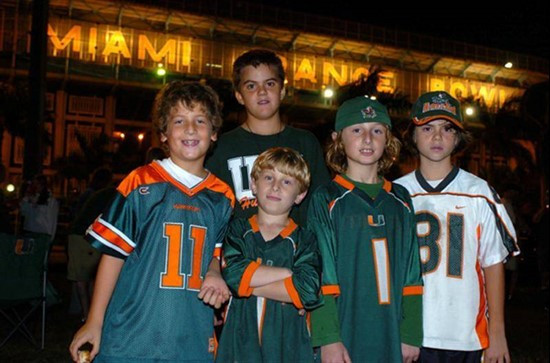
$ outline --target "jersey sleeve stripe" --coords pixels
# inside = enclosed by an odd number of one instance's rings
[[[255,271],[259,268],[260,264],[258,262],[252,261],[246,268],[243,274],[238,290],[238,295],[241,297],[247,297],[251,296],[253,290],[250,286],[251,279]]]
[[[284,284],[287,291],[293,303],[298,309],[302,309],[303,308],[303,304],[302,304],[298,293],[293,283],[292,278],[291,276],[285,279],[284,280]]]
[[[499,214],[495,205],[490,200],[486,199],[489,205],[489,206],[495,217],[495,223],[498,231],[502,239],[503,244],[507,250],[515,255],[519,254],[519,249],[517,245],[515,237],[510,232]]]
[[[322,290],[323,295],[340,295],[340,290],[339,285],[326,285],[321,287],[321,292]]]
[[[108,247],[126,257],[130,254],[119,247],[111,243],[100,236],[93,231],[89,231],[88,234],[103,245]]]
[[[221,256],[221,247],[216,246],[214,250],[213,255],[214,258],[218,258],[218,260]]]
[[[135,248],[135,243],[122,232],[117,228],[111,224],[100,217],[98,217],[96,221],[110,230],[115,233],[127,243],[130,247]],[[93,225],[92,224],[92,229],[95,229],[95,221]]]
[[[403,288],[403,296],[416,295],[422,295],[423,293],[423,287],[421,286],[407,286]]]
[[[114,231],[110,228],[111,227],[108,223],[105,226],[99,218],[92,226],[89,234],[104,244],[118,251],[127,256],[132,252],[136,245],[132,242],[129,243],[128,238],[119,231],[118,230]],[[116,246],[116,249],[110,246]]]

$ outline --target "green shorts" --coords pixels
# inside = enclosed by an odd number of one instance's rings
[[[74,234],[70,234],[68,237],[68,268],[67,279],[74,281],[91,281],[95,276],[101,255],[99,251],[93,248],[83,236]]]

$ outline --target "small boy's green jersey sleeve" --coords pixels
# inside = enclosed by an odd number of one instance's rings
[[[401,341],[406,344],[418,347],[422,345],[423,334],[422,323],[422,295],[408,295],[403,297],[403,318],[400,329],[401,333]]]
[[[324,305],[312,312],[312,342],[313,346],[321,346],[341,341],[340,332],[340,326],[335,296],[340,295],[340,289],[336,269],[337,247],[337,242],[334,234],[332,221],[330,217],[330,207],[331,199],[325,187],[322,187],[313,193],[308,211],[308,227],[316,236],[322,261],[322,269],[321,290],[324,300]]]
[[[234,220],[230,225],[222,249],[222,275],[233,295],[240,297],[247,297],[251,296],[253,290],[250,286],[250,282],[255,271],[260,266],[259,262],[253,260],[245,257],[245,252],[247,247],[245,243],[244,237],[240,235],[239,231],[242,231],[242,228],[238,228],[238,224],[242,222],[241,220]]]
[[[294,263],[291,269],[293,274],[292,277],[292,282],[300,298],[301,305],[294,302],[298,307],[308,309],[314,309],[322,304],[322,300],[320,296],[321,260],[316,239],[313,233],[305,229],[301,229],[297,235],[298,239],[297,248],[294,258]]]
[[[308,214],[308,227],[316,236],[322,261],[322,269],[321,290],[323,295],[339,295],[340,291],[336,269],[337,247],[337,242],[333,230],[332,223],[329,212],[329,208],[330,200],[323,188],[313,194]]]
[[[316,347],[318,346],[322,346],[341,341],[340,332],[340,327],[335,297],[329,295],[324,297],[324,305],[312,311],[311,316],[312,342],[312,346]]]
[[[421,264],[416,229],[416,222],[414,208],[408,192],[403,191],[403,199],[408,203],[410,211],[403,227],[408,229],[408,234],[410,242],[407,246],[408,248],[406,256],[408,256],[402,304],[403,315],[400,328],[401,334],[401,342],[415,346],[421,346],[423,335],[422,312],[422,304],[423,284],[421,272]],[[401,190],[405,188],[398,188]]]

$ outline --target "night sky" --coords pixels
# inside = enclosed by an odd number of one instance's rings
[[[496,4],[489,4],[480,0],[423,2],[412,1],[408,4],[394,2],[380,1],[376,3],[364,0],[360,1],[325,2],[309,0],[259,0],[267,5],[275,6],[313,14],[324,15],[357,21],[369,24],[383,26],[393,29],[398,29],[466,42],[506,50],[548,58],[550,37],[549,31],[548,6],[542,1],[526,1],[518,2],[514,5]]]

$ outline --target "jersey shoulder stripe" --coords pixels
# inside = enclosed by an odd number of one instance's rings
[[[156,163],[153,163],[148,165],[140,167],[132,171],[119,185],[117,189],[125,198],[133,191],[138,188],[142,186],[166,181],[164,175],[159,172],[160,170],[164,171],[161,166],[155,167]],[[167,175],[169,173],[163,172]]]
[[[235,202],[235,197],[229,185],[217,178],[214,174],[210,173],[205,179],[193,188],[188,188],[173,177],[158,163],[152,163],[134,170],[122,181],[117,189],[125,198],[133,191],[145,185],[165,182],[171,184],[185,194],[189,196],[193,196],[206,189],[224,195],[229,201],[233,209]]]

